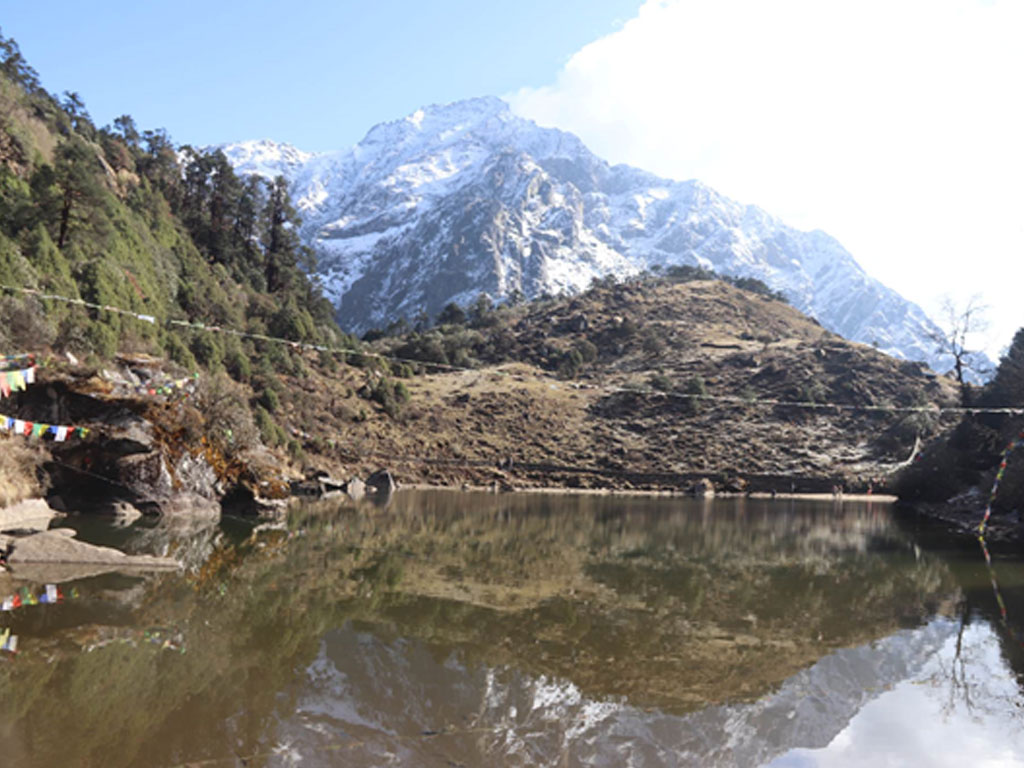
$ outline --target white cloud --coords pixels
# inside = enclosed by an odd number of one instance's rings
[[[757,204],[799,228],[821,228],[839,238],[869,272],[931,311],[943,293],[962,299],[980,292],[992,307],[992,349],[1007,343],[1015,328],[1024,326],[1024,303],[1016,295],[1024,279],[1024,102],[1021,98],[1024,52],[1018,38],[1024,27],[1024,4],[1018,0],[985,2],[962,0],[650,0],[619,30],[580,49],[549,86],[523,89],[507,97],[518,114],[577,133],[598,155],[674,178],[698,178],[736,199]]]

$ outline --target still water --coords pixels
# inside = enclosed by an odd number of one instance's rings
[[[174,554],[189,564],[186,573],[157,576],[63,574],[63,602],[0,613],[0,625],[19,634],[19,651],[0,662],[0,766],[703,766],[1024,765],[1024,560],[995,552],[995,575],[1007,612],[1003,619],[978,545],[951,540],[878,504],[618,497],[400,492],[385,507],[320,503],[295,509],[277,529],[233,519],[207,528],[140,524],[120,529],[82,519],[81,537],[137,551]],[[5,587],[42,591],[46,574],[28,573]]]

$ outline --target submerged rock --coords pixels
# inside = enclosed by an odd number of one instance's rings
[[[12,550],[8,561],[13,565],[25,563],[70,563],[109,564],[114,566],[157,570],[174,569],[180,567],[175,559],[145,555],[128,555],[116,549],[89,544],[75,539],[76,531],[66,528],[59,528],[37,532],[28,536],[15,538],[11,543]]]
[[[45,531],[51,522],[59,513],[48,505],[44,499],[29,499],[5,508],[0,509],[0,531],[24,530]]]

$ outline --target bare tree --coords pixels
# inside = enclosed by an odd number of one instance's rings
[[[971,397],[970,383],[965,380],[965,371],[972,371],[979,374],[988,373],[987,369],[977,358],[981,350],[971,348],[971,338],[988,329],[988,321],[985,315],[988,307],[981,303],[980,296],[976,295],[970,298],[964,306],[959,306],[948,296],[943,299],[941,308],[942,320],[940,326],[928,334],[940,353],[951,355],[954,361],[953,368],[956,380],[960,388],[962,406],[969,406]]]

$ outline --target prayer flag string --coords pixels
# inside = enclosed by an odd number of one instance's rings
[[[749,406],[793,407],[823,411],[879,412],[898,413],[929,413],[939,415],[946,413],[1024,415],[1024,407],[905,406],[883,405],[869,405],[760,398],[751,399],[743,396],[729,395],[694,394],[681,392],[666,392],[652,388],[614,387],[575,384],[573,388],[600,390],[609,394],[626,393]],[[296,350],[338,354],[423,366],[431,369],[458,372],[480,372],[466,366],[451,365],[358,350],[296,341],[194,321],[171,319],[166,321],[167,325],[188,330],[231,335],[271,343],[281,344]],[[158,324],[155,317],[108,305],[102,305],[58,295],[45,293],[35,289],[0,284],[0,289],[34,296],[41,299],[57,301],[130,317],[151,324]],[[502,371],[490,370],[490,374],[504,376],[513,375]]]
[[[19,608],[38,605],[62,603],[66,598],[76,598],[80,595],[74,587],[69,593],[65,593],[58,585],[48,583],[38,595],[27,587],[21,588],[18,592],[0,601],[0,611],[9,612]]]
[[[0,611],[9,612],[25,607],[31,606],[62,603],[69,598],[77,598],[79,594],[76,588],[72,588],[67,594],[57,584],[47,584],[41,592],[37,593],[27,587],[23,587],[16,593],[0,601]],[[10,628],[5,628],[0,631],[0,651],[16,654],[18,650],[18,636],[13,634]]]
[[[35,384],[36,372],[36,367],[34,364],[27,368],[13,369],[0,371],[0,399],[11,396],[13,393],[25,391],[28,384]]]
[[[70,437],[76,437],[82,439],[86,438],[90,432],[90,428],[78,426],[58,425],[29,421],[0,415],[0,430],[19,435],[32,438],[41,438],[45,436],[52,436],[55,442],[63,442]]]
[[[995,570],[985,538],[985,534],[1000,484],[1004,477],[1010,455],[1015,449],[1024,445],[1024,430],[1014,440],[1009,443],[1002,453],[997,471],[982,520],[978,527],[978,539],[985,561],[994,595],[1000,614],[1000,620],[1004,627],[1019,644],[1024,648],[1024,635],[1017,631],[1009,624],[1007,607],[999,588]]]
[[[1017,438],[1007,445],[1002,454],[996,475],[991,489],[988,501],[983,518],[978,527],[979,536],[983,538],[992,512],[992,508],[996,499],[999,487],[1004,477],[1009,457],[1012,452],[1017,448],[1024,445],[1024,431],[1022,431]]]
[[[0,366],[5,366],[10,363],[23,360],[30,360],[33,365],[35,361],[35,357],[34,353],[18,353],[20,354],[4,355],[0,355]]]
[[[85,647],[86,652],[91,652],[115,644],[129,645],[136,648],[142,645],[149,645],[156,646],[161,650],[169,650],[182,654],[186,653],[185,635],[183,631],[176,629],[152,627],[144,630],[132,629],[119,629],[114,634]]]
[[[990,581],[1000,614],[1000,621],[1013,638],[1024,648],[1024,635],[1016,630],[1009,624],[1007,607],[1001,593],[990,553],[987,547],[984,536],[979,536],[978,539],[985,559],[988,572],[990,577]]]

